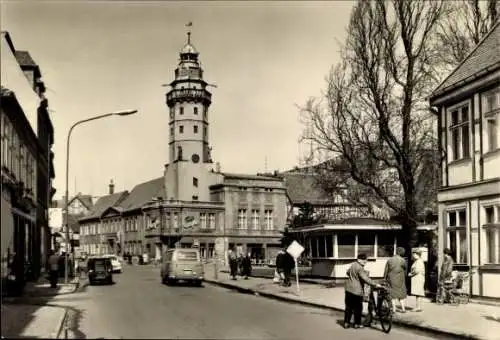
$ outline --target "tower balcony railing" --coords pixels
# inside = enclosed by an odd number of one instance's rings
[[[174,89],[166,94],[166,100],[168,107],[173,106],[176,102],[181,101],[199,101],[208,106],[211,102],[211,98],[212,94],[206,90],[202,89]]]

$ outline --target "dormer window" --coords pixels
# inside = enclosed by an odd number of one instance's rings
[[[469,115],[469,105],[467,103],[452,108],[448,110],[449,116],[449,123],[450,145],[452,153],[452,161],[470,158],[470,150]]]

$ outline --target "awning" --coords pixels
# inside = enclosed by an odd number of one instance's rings
[[[317,226],[294,229],[289,230],[290,232],[301,233],[313,232],[322,231],[328,231],[332,230],[333,231],[337,230],[348,231],[354,230],[355,231],[372,230],[376,231],[391,230],[400,230],[402,229],[401,225],[396,224],[374,225],[363,225],[341,224],[336,224],[332,225],[321,225]]]

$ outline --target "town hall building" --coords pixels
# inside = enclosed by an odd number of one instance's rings
[[[145,253],[154,258],[159,258],[165,249],[173,247],[199,247],[202,255],[205,259],[216,258],[225,259],[230,248],[240,252],[250,252],[255,262],[263,262],[274,258],[280,247],[280,241],[287,219],[285,182],[279,175],[257,175],[235,174],[221,172],[219,164],[213,162],[209,140],[210,107],[213,95],[206,88],[210,85],[204,80],[198,52],[192,44],[189,31],[187,41],[181,51],[179,63],[166,98],[170,131],[169,138],[169,163],[165,165],[163,176],[137,185],[129,192],[125,191],[118,194],[111,192],[97,201],[89,215],[80,220],[81,229],[80,242],[83,251],[89,254],[108,253],[139,255]]]

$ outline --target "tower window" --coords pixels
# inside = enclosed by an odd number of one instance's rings
[[[204,138],[206,138],[207,134],[207,127],[204,127],[203,130]]]
[[[174,127],[171,127],[170,130],[170,136],[173,137],[174,137]]]
[[[180,107],[180,115],[183,115],[184,113],[184,108],[182,107]]]
[[[203,116],[206,121],[207,118],[208,112],[208,108],[206,107],[205,107],[203,112]]]
[[[193,185],[194,187],[198,187],[198,178],[194,177],[193,178]]]
[[[184,126],[180,125],[182,126],[179,126],[179,132],[182,133],[183,133],[184,129]]]
[[[196,125],[194,125],[193,128],[194,133],[197,134],[198,132],[198,126]]]
[[[173,107],[171,107],[170,110],[170,119],[174,119],[174,113],[175,111]]]
[[[193,195],[192,198],[193,201],[198,201],[198,196],[197,195]]]
[[[198,107],[194,107],[193,111],[196,116],[198,113]]]

